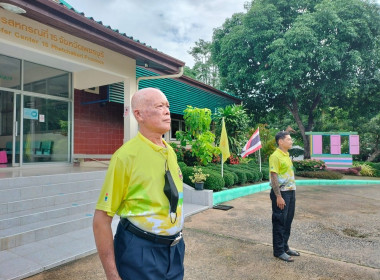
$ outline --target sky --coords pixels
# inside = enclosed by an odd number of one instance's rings
[[[132,37],[168,55],[185,62],[187,66],[192,67],[194,63],[193,57],[188,53],[199,39],[211,41],[214,29],[222,26],[226,19],[231,17],[234,13],[245,12],[244,4],[250,0],[135,0],[64,0],[80,12],[84,12],[86,17],[92,17],[97,21],[101,21],[105,25],[109,25],[120,32]],[[380,0],[373,0],[376,2],[380,4]]]
[[[187,66],[191,67],[195,64],[193,58],[188,52],[191,48],[195,46],[195,42],[201,39],[208,41],[212,40],[213,29],[222,26],[226,19],[231,17],[234,13],[245,12],[244,5],[247,0],[164,0],[159,1],[151,0],[64,0],[79,12],[84,12],[86,17],[92,17],[97,21],[102,21],[103,25],[109,25],[114,29],[118,29],[120,33],[124,33],[168,55],[185,62]]]

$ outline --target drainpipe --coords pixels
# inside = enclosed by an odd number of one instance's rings
[[[184,72],[184,67],[179,67],[179,73],[175,74],[169,75],[153,76],[139,77],[136,82],[136,91],[138,91],[139,87],[139,82],[143,80],[163,79],[168,78],[177,78],[182,76]]]

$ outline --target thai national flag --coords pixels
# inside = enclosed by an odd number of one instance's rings
[[[259,134],[259,127],[253,134],[248,141],[244,147],[242,151],[241,157],[243,158],[255,152],[261,148],[262,147]]]

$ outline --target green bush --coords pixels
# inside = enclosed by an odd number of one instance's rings
[[[255,183],[256,182],[262,181],[263,174],[258,170],[260,169],[255,170],[257,169],[253,170],[256,175],[255,179]]]
[[[245,182],[255,182],[255,179],[256,175],[254,170],[246,164],[241,164],[237,165],[230,165],[230,169],[238,171],[244,173],[246,178]],[[242,183],[240,184],[245,184],[243,183]]]
[[[250,173],[249,177],[247,174],[247,177],[248,181],[253,182],[258,182],[262,180],[262,175],[260,171],[259,170],[259,166],[245,164],[241,164],[240,166],[239,164],[240,169],[244,170]],[[252,179],[249,178],[252,177]]]
[[[181,147],[175,143],[174,142],[170,142],[169,144],[173,149],[176,154],[177,158],[178,163],[179,162],[183,162],[184,160],[184,153],[185,149],[182,147]]]
[[[367,164],[373,168],[375,169],[373,175],[375,177],[380,177],[380,163],[366,162],[366,164]]]
[[[193,170],[192,168],[187,166],[182,166],[184,167],[180,167],[182,172],[183,178],[183,182],[188,185],[193,186],[195,185],[191,182],[191,181],[189,177],[193,174]]]
[[[254,182],[255,177],[252,172],[249,171],[243,168],[240,168],[241,171],[244,172],[247,178],[247,182]]]
[[[235,184],[233,185],[238,184],[239,180],[239,179],[238,175],[234,172],[229,170],[226,170],[226,172],[231,172],[229,173],[233,175],[234,183]]]
[[[234,185],[238,182],[238,178],[236,174],[228,170],[227,171],[224,164],[223,177],[224,181],[225,179],[225,187],[228,188]],[[211,169],[211,170],[221,174],[221,165],[219,164],[209,164],[207,167],[207,169]]]
[[[185,150],[183,156],[183,160],[187,166],[192,166],[197,165],[198,161],[197,162],[197,157],[193,155],[192,151],[190,150]]]
[[[234,184],[234,176],[232,172],[224,171],[223,174],[223,178],[225,182],[225,187],[228,188],[232,187]]]
[[[293,161],[293,165],[296,171],[296,172],[303,171],[316,171],[325,170],[326,167],[324,161],[320,160],[310,159],[305,159],[307,160]]]
[[[262,172],[261,170],[262,175],[262,179],[265,180],[269,180],[269,167],[262,167]]]
[[[360,167],[360,175],[365,176],[370,176],[370,177],[374,176],[375,169],[371,166],[365,163],[360,163],[356,162],[352,165],[355,167]]]
[[[303,171],[297,172],[297,175],[303,177],[313,178],[326,179],[336,180],[341,179],[343,178],[343,174],[342,174],[338,172],[328,170],[325,170],[321,171]]]
[[[247,181],[247,177],[245,173],[245,172],[242,171],[235,168],[236,169],[229,167],[225,169],[227,169],[227,170],[232,172],[236,174],[238,176],[238,180],[237,184],[245,184]]]
[[[225,182],[222,176],[218,173],[210,169],[205,168],[204,171],[204,172],[209,174],[209,176],[206,180],[204,184],[204,188],[207,189],[213,190],[214,191],[218,191],[222,190],[225,185]]]
[[[185,168],[189,167],[183,162],[178,162],[178,165],[182,171],[183,168]]]

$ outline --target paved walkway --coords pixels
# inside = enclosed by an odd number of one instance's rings
[[[349,279],[380,280],[380,181],[378,185],[354,186],[298,186],[296,214],[290,241],[292,248],[299,250],[302,255],[296,259],[294,263],[286,263],[273,257],[271,242],[271,212],[268,191],[247,196],[224,203],[234,207],[227,211],[210,209],[186,218],[184,233],[186,242],[185,273],[185,280],[211,280],[230,279],[245,280],[258,279],[269,280],[284,279],[307,280],[314,279],[323,280]],[[94,254],[82,259],[42,273],[27,279],[34,280],[52,279],[57,280],[87,279],[96,280],[105,279],[98,256]]]

